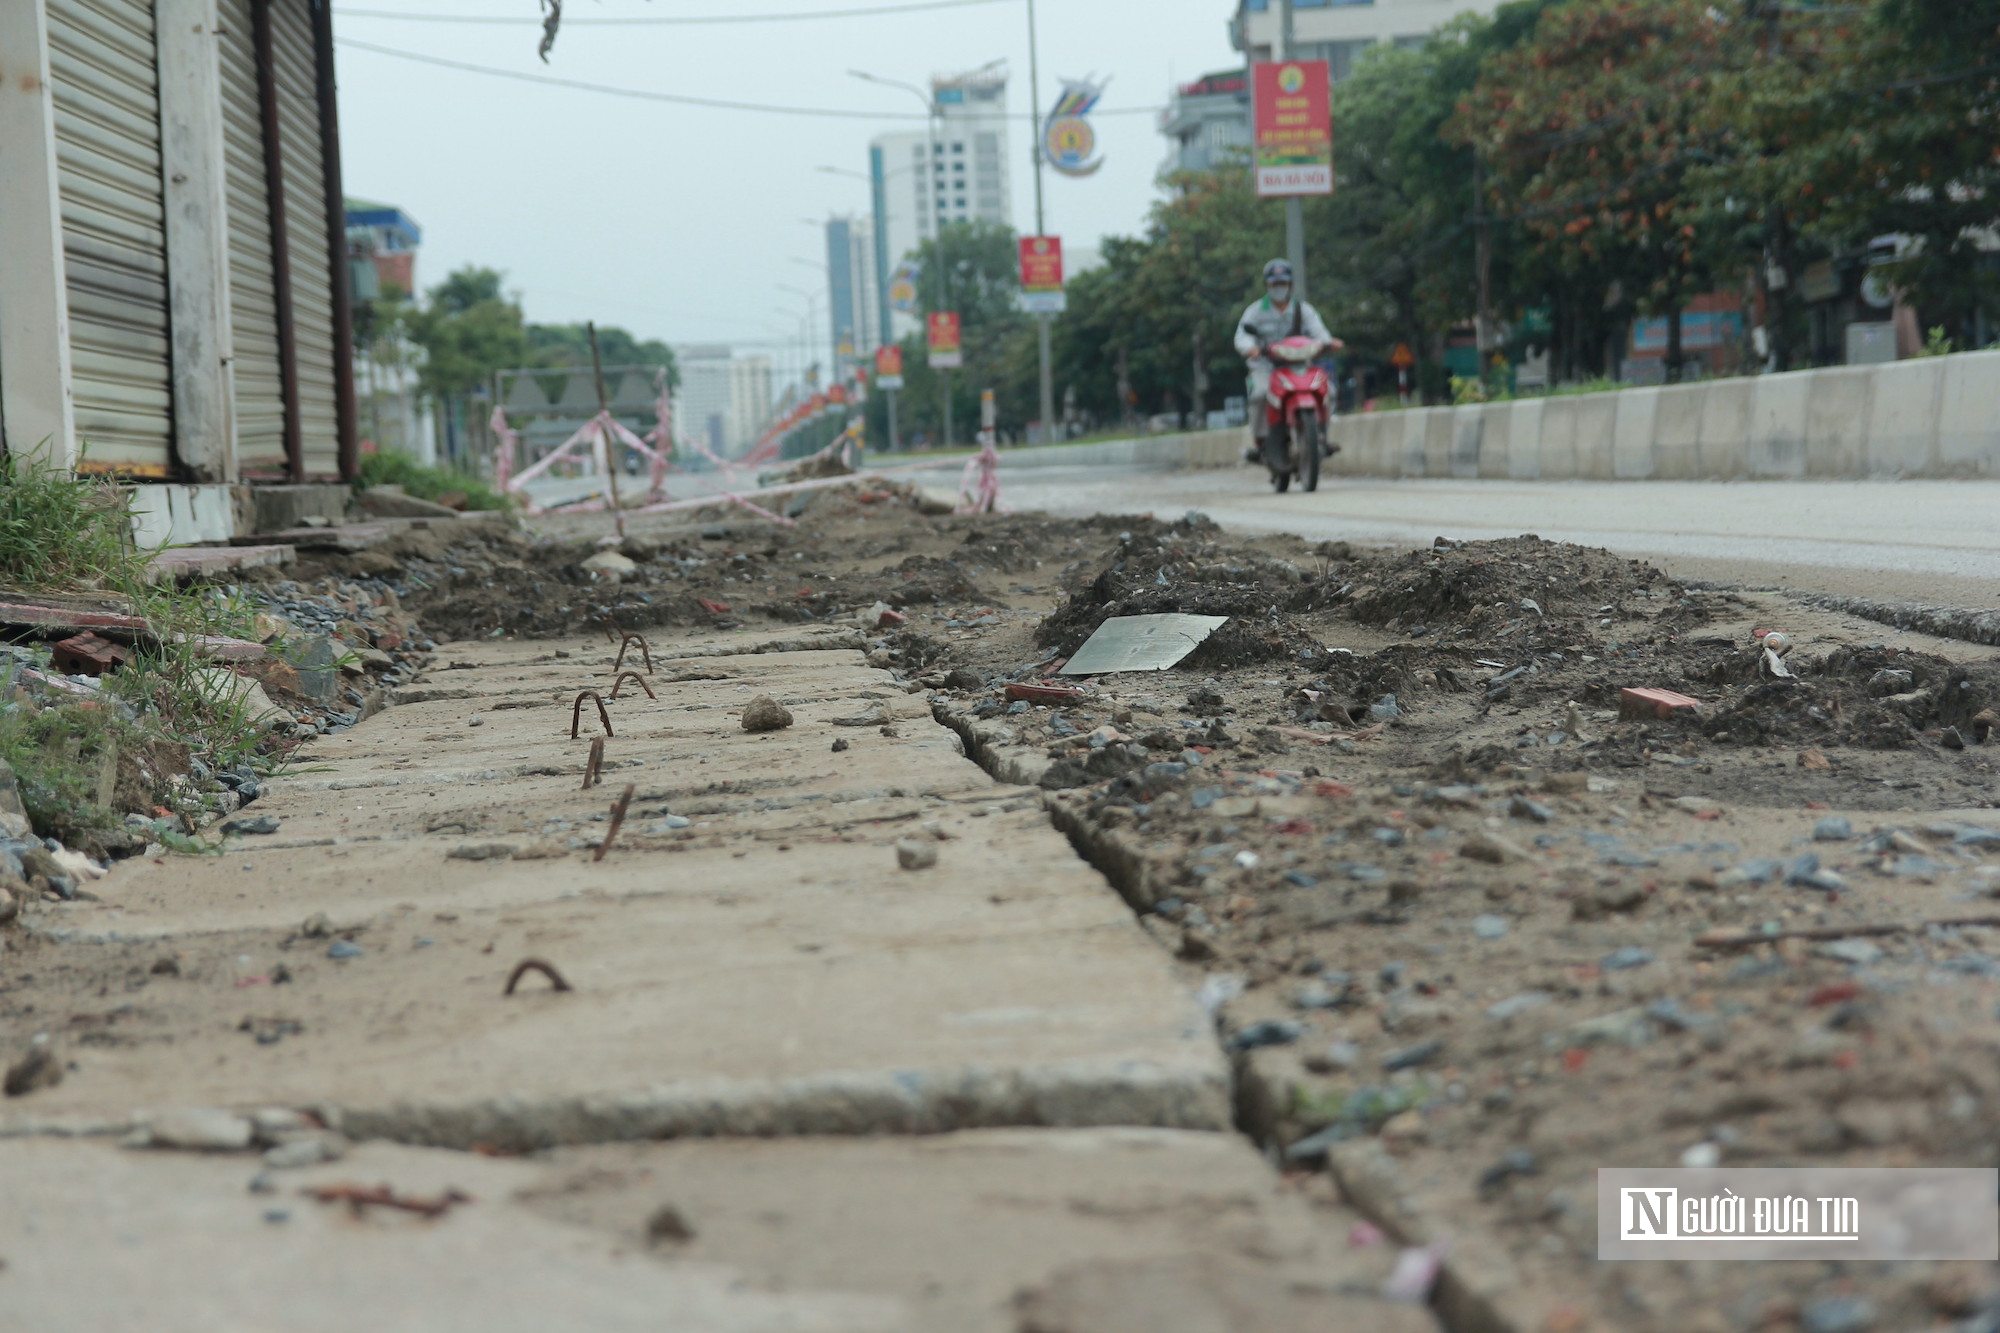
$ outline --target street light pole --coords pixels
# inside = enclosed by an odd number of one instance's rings
[[[936,271],[934,290],[936,294],[935,310],[945,310],[948,294],[946,279],[942,231],[943,225],[939,218],[941,161],[939,156],[936,124],[938,113],[935,97],[912,85],[851,69],[849,74],[862,80],[903,89],[919,97],[925,107],[929,156],[925,167],[929,194],[928,215],[934,244],[933,267]],[[943,394],[943,443],[948,449],[952,443],[952,405],[949,368],[938,368]]]
[[[1035,13],[1035,0],[1027,0],[1031,75],[1031,136],[1034,171],[1036,235],[1045,235],[1043,172],[1044,156]],[[1050,318],[1048,312],[1036,312],[1039,365],[1039,407],[1044,443],[1053,440],[1054,412]]]
[[[1294,276],[1292,300],[1302,304],[1307,298],[1307,274],[1302,205],[1302,199],[1295,195],[1285,198],[1285,211],[1287,254]],[[1292,59],[1295,46],[1293,0],[1278,0],[1280,23],[1276,57],[1281,62]]]

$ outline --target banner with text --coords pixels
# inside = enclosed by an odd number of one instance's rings
[[[1049,314],[1062,313],[1066,308],[1062,251],[1060,238],[1051,236],[1023,236],[1019,240],[1020,307],[1027,312]]]
[[[929,313],[927,320],[927,340],[928,362],[933,368],[955,368],[963,365],[960,317],[956,311],[937,311]]]
[[[1285,61],[1254,64],[1253,69],[1254,154],[1257,194],[1263,198],[1333,193],[1333,149],[1329,67],[1326,61]]]
[[[878,348],[875,353],[875,370],[878,386],[885,390],[895,390],[903,387],[903,350],[899,345],[890,344]]]

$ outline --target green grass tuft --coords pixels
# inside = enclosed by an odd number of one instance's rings
[[[437,502],[441,496],[456,493],[464,496],[466,508],[473,510],[497,510],[509,508],[511,501],[479,478],[450,469],[423,465],[407,454],[396,451],[380,451],[361,455],[358,485],[362,489],[387,485],[399,485],[414,498]]]

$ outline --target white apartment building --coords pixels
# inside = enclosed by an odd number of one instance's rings
[[[1501,0],[1293,0],[1295,59],[1327,59],[1335,83],[1350,73],[1355,61],[1368,46],[1383,42],[1414,46],[1450,19],[1464,12],[1493,13]],[[1252,62],[1271,59],[1277,42],[1280,20],[1278,0],[1240,0],[1230,28],[1232,45]]]
[[[1012,225],[1010,130],[1007,118],[1006,71],[988,68],[968,74],[932,77],[931,90],[936,117],[936,157],[925,171],[932,144],[923,131],[879,135],[870,145],[879,309],[887,311],[887,285],[897,266],[943,223],[981,221]],[[915,324],[899,314],[888,322],[897,337]]]
[[[773,362],[767,354],[736,356],[728,345],[703,344],[679,346],[675,350],[681,381],[673,402],[678,434],[699,442],[721,457],[734,457],[750,447],[771,417]]]

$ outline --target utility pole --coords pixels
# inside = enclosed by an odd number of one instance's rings
[[[1476,344],[1479,383],[1484,387],[1488,381],[1488,360],[1492,350],[1494,329],[1491,305],[1491,253],[1488,215],[1484,205],[1484,177],[1483,156],[1475,145],[1473,179],[1478,305],[1476,329]]]
[[[1031,134],[1034,170],[1036,235],[1045,235],[1043,176],[1044,147],[1042,141],[1042,130],[1035,15],[1035,0],[1027,0],[1031,73]],[[1052,441],[1054,418],[1050,316],[1046,311],[1036,314],[1039,361],[1039,410],[1045,443]]]
[[[1293,271],[1293,301],[1301,303],[1306,302],[1308,292],[1302,199],[1295,195],[1285,198],[1287,256]],[[1295,44],[1293,10],[1293,0],[1278,0],[1280,23],[1276,59],[1281,62],[1291,59]]]
[[[621,444],[601,419],[600,424],[609,501],[618,535],[622,542],[627,534],[617,483],[618,460],[623,451]],[[591,352],[596,394],[599,404],[601,418],[608,417],[608,403],[597,334],[593,321],[586,323]]]

